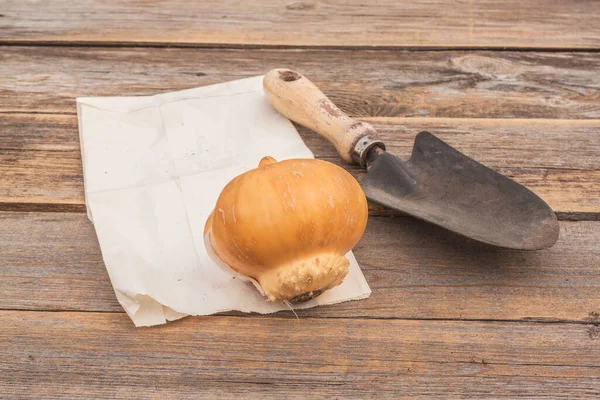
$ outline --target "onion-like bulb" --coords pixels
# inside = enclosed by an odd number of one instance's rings
[[[259,167],[237,176],[225,186],[217,200],[216,205],[205,225],[204,236],[207,249],[216,262],[251,280],[269,300],[295,302],[304,301],[340,284],[348,273],[349,263],[345,256],[357,243],[364,233],[368,216],[367,200],[358,182],[347,171],[329,162],[311,159],[294,159],[278,162],[269,156],[261,160]]]

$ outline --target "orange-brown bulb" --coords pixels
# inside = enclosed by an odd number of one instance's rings
[[[347,171],[329,162],[311,159],[295,159],[278,162],[270,157],[265,157],[257,168],[236,177],[223,189],[205,227],[205,240],[213,256],[235,271],[256,281],[266,296],[273,301],[283,300],[292,301],[306,300],[340,284],[348,272],[349,263],[345,256],[359,241],[365,229],[368,216],[367,200],[359,184]]]

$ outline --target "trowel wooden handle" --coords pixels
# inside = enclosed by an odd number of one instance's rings
[[[369,124],[352,119],[332,103],[312,82],[302,75],[289,69],[273,69],[266,74],[263,81],[264,90],[271,104],[283,115],[289,119],[316,132],[330,141],[344,160],[366,166],[366,155],[369,149],[377,144],[384,149],[384,144],[377,140],[376,130]]]

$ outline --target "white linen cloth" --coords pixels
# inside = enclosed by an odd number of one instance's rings
[[[84,172],[85,196],[89,219],[93,222],[109,276],[118,300],[137,327],[157,325],[189,315],[204,315],[233,310],[245,312],[270,313],[286,309],[286,305],[267,301],[252,284],[236,278],[215,264],[207,254],[203,237],[204,226],[222,188],[237,175],[256,167],[263,156],[269,155],[278,160],[313,157],[292,124],[270,105],[263,91],[261,76],[147,97],[90,97],[77,99],[78,121]],[[304,308],[366,298],[371,291],[351,251],[349,252],[350,272],[341,285],[295,308]]]

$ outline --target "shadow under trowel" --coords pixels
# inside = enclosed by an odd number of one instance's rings
[[[373,258],[378,259],[377,254],[388,254],[387,260],[395,259],[395,263],[402,264],[403,260],[413,260],[425,267],[431,263],[435,265],[444,265],[448,267],[473,268],[490,270],[495,269],[499,270],[510,265],[520,264],[526,266],[536,265],[542,255],[547,254],[551,249],[539,250],[535,251],[508,249],[482,243],[460,235],[433,224],[408,216],[371,216],[365,234],[354,250],[361,264],[372,264],[369,260]]]

